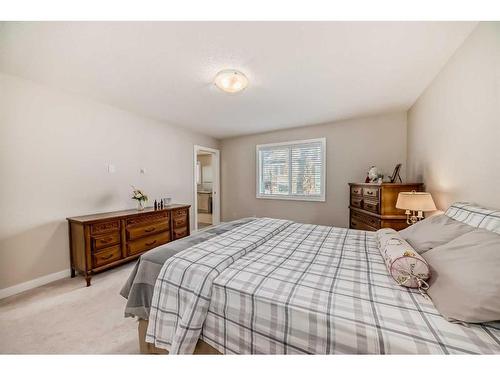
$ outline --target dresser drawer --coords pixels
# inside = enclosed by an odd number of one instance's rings
[[[93,266],[94,268],[102,266],[117,260],[121,259],[121,250],[119,245],[115,245],[104,249],[98,252],[93,253]]]
[[[376,201],[375,201],[364,199],[362,205],[363,209],[369,211],[376,213],[379,213],[379,203]]]
[[[126,219],[126,227],[128,228],[133,226],[137,226],[148,225],[148,224],[160,221],[168,221],[169,217],[169,214],[166,210],[161,212],[156,212],[148,214],[143,214],[130,218]]]
[[[120,222],[117,220],[113,220],[115,221],[110,221],[95,223],[91,225],[91,234],[97,234],[110,232],[115,231],[119,231],[120,227]]]
[[[377,187],[364,187],[363,190],[363,196],[369,198],[375,199],[378,200],[379,196],[379,188]]]
[[[151,249],[158,246],[166,243],[170,241],[170,232],[166,231],[157,234],[141,238],[127,243],[127,255],[129,256],[137,254]]]
[[[92,244],[92,248],[93,250],[97,250],[120,243],[120,233],[118,232],[110,232],[110,233],[93,236],[91,238]]]
[[[375,231],[378,229],[367,224],[361,221],[351,217],[350,228],[353,229],[369,231]]]
[[[126,229],[127,239],[132,240],[147,236],[161,232],[169,230],[169,223],[166,221],[156,221],[158,222],[147,223],[143,223],[148,225],[134,226]]]
[[[379,229],[381,228],[381,220],[378,218],[362,213],[352,210],[351,213],[351,219],[355,219],[356,221],[365,223],[365,224],[374,228]]]
[[[188,211],[188,209],[187,208],[183,208],[181,209],[177,209],[172,211],[172,214],[174,218],[183,217],[183,216],[187,217]]]
[[[188,225],[187,220],[187,215],[183,215],[185,216],[177,216],[179,217],[173,216],[173,227],[176,228],[182,228],[187,226]]]
[[[351,206],[359,208],[363,208],[362,207],[363,198],[361,197],[352,196],[351,199]]]
[[[173,238],[174,240],[182,238],[187,236],[188,234],[188,228],[186,227],[182,227],[184,228],[174,228],[173,231]]]
[[[362,195],[362,187],[358,186],[351,186],[351,195],[363,196]]]

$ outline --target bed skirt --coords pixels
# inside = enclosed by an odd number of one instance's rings
[[[168,354],[168,350],[157,348],[152,344],[145,341],[146,334],[147,330],[148,322],[147,320],[139,319],[138,322],[138,333],[140,352],[142,354]],[[199,339],[193,354],[211,354],[209,355],[218,354],[222,354],[214,348],[208,344]]]

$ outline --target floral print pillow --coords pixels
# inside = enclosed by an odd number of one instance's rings
[[[399,285],[411,288],[418,288],[422,291],[428,290],[428,285],[426,281],[430,276],[430,270],[428,265],[424,258],[417,253],[394,229],[388,228],[383,228],[376,232],[378,247],[385,262],[389,272],[394,279]]]

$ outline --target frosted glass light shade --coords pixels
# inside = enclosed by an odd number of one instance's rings
[[[236,70],[224,70],[217,73],[214,82],[217,87],[223,91],[230,93],[236,93],[245,89],[248,85],[248,79],[243,73]]]
[[[436,207],[432,198],[431,194],[427,192],[399,192],[396,204],[396,208],[407,210],[416,211],[435,211]]]

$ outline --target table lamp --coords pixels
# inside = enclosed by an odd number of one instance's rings
[[[411,225],[415,223],[424,218],[423,212],[431,211],[435,211],[436,207],[432,198],[431,194],[427,192],[419,192],[413,191],[411,192],[399,192],[396,204],[396,208],[400,209],[404,209],[407,217],[407,224]]]

